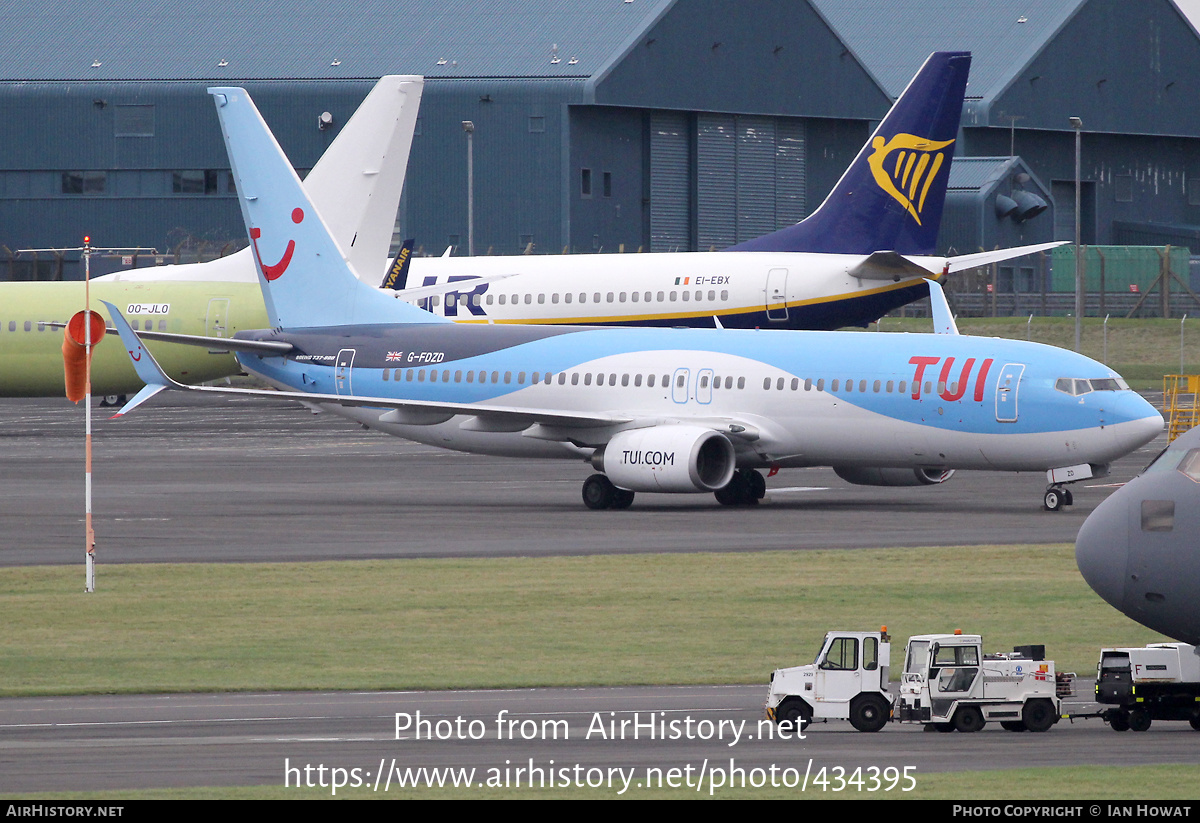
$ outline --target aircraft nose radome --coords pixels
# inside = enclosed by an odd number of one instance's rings
[[[1163,416],[1147,404],[1151,415],[1135,420],[1134,432],[1137,439],[1137,447],[1151,441],[1163,432],[1165,422]]]
[[[1151,441],[1163,431],[1164,418],[1148,401],[1136,394],[1131,394],[1128,402],[1116,410],[1119,418],[1123,418],[1128,422],[1117,429],[1124,429],[1119,437],[1127,449],[1131,451]]]
[[[1124,581],[1127,564],[1127,545],[1122,506],[1113,506],[1111,496],[1089,516],[1081,528],[1076,541],[1076,560],[1079,571],[1091,588],[1108,603],[1118,609],[1122,609],[1124,597]]]

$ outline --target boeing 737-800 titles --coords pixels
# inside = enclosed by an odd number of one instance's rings
[[[583,484],[583,498],[590,508],[627,507],[636,491],[714,492],[722,503],[754,502],[763,492],[762,468],[828,465],[851,481],[895,486],[943,481],[955,469],[1030,471],[1068,469],[1076,478],[1102,472],[1107,463],[1152,439],[1162,428],[1162,417],[1108,368],[1078,354],[1034,343],[958,336],[944,301],[934,300],[942,335],[898,335],[762,330],[462,325],[434,316],[359,282],[245,91],[237,88],[212,88],[272,328],[238,334],[228,343],[247,370],[280,388],[279,392],[182,386],[162,374],[114,305],[108,309],[146,387],[120,412],[124,414],[165,388],[300,399],[381,431],[441,447],[479,453],[581,460],[600,470]],[[1073,390],[1080,379],[1096,389],[1084,395]]]
[[[484,323],[562,323],[795,328],[832,328],[869,323],[890,310],[928,294],[924,279],[1037,251],[1051,244],[948,258],[933,255],[970,60],[966,53],[932,54],[821,207],[803,222],[722,252],[413,259],[402,298],[456,321]],[[119,281],[97,289],[97,296],[122,306],[142,331],[218,336],[266,325],[248,250],[225,262],[180,268],[165,281],[162,270],[139,270],[119,275]],[[22,333],[45,327],[39,321],[64,320],[82,306],[79,284],[0,284],[0,375],[0,395],[57,394],[63,387],[57,336]],[[330,227],[344,248],[355,237],[349,216],[398,203],[402,179],[389,172],[370,197],[361,188],[375,162],[393,169],[409,156],[400,129],[413,127],[420,78],[402,78],[408,99],[402,115],[380,116],[374,92],[362,106],[370,121],[356,115],[338,140],[344,142],[353,125],[368,122],[394,123],[392,150],[380,142],[362,153],[361,164],[332,165],[349,183],[342,192],[333,173],[322,178],[330,186],[315,188],[316,168],[306,181],[323,213],[340,219]],[[234,372],[238,366],[226,354],[194,353],[159,343],[154,348],[170,375],[191,384]],[[97,394],[125,393],[137,387],[133,373],[101,345],[92,379]],[[358,276],[377,283],[386,256],[379,243],[365,243],[361,232],[350,261]],[[392,214],[385,223],[373,219],[374,237],[390,237]],[[177,280],[245,280],[184,285]],[[19,334],[4,334],[5,324]]]

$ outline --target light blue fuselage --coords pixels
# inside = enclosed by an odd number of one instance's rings
[[[757,429],[757,438],[736,441],[739,466],[915,466],[970,469],[1041,470],[1084,463],[1105,464],[1152,439],[1162,428],[1162,418],[1149,403],[1127,388],[1068,393],[1055,387],[1061,379],[1114,381],[1117,373],[1081,355],[1035,343],[955,335],[616,328],[468,327],[432,324],[301,330],[247,335],[293,343],[297,348],[285,358],[241,355],[243,366],[277,386],[309,392],[567,411],[609,410],[635,421],[582,430],[571,442],[551,442],[530,431],[478,431],[467,414],[424,425],[380,421],[387,409],[327,407],[331,411],[404,438],[470,452],[524,456],[581,457],[620,429],[677,423],[727,421]]]

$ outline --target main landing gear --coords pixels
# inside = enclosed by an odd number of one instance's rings
[[[610,481],[606,475],[597,473],[590,476],[585,482],[582,489],[582,499],[587,507],[594,510],[611,509],[625,509],[630,507],[634,499],[635,492],[618,488]]]
[[[1070,490],[1060,485],[1052,485],[1046,491],[1044,497],[1044,510],[1049,511],[1059,511],[1065,506],[1073,505],[1073,496]]]
[[[742,469],[735,472],[727,485],[715,491],[714,495],[717,501],[723,505],[730,506],[736,506],[757,505],[759,501],[765,497],[766,489],[765,479],[759,471],[751,469]]]
[[[765,497],[766,489],[765,479],[761,473],[752,469],[742,469],[735,472],[728,484],[714,492],[717,501],[726,506],[746,506],[755,505]],[[585,505],[590,509],[596,510],[629,508],[634,501],[635,493],[615,486],[605,474],[597,473],[590,476],[582,486],[582,498]]]

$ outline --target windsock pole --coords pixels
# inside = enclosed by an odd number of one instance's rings
[[[85,293],[84,323],[85,333],[85,455],[85,592],[90,593],[94,592],[95,580],[95,542],[92,519],[92,428],[91,405],[92,401],[91,378],[92,334],[90,299],[90,236],[85,236],[83,252],[84,261]]]

